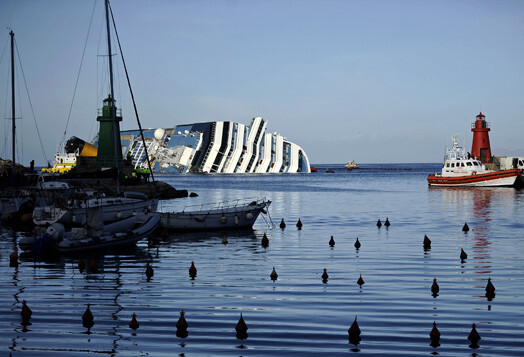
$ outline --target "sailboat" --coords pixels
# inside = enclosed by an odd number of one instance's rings
[[[116,189],[116,196],[110,196],[81,193],[73,196],[68,200],[60,200],[53,206],[35,208],[33,215],[33,221],[37,224],[49,226],[45,234],[39,237],[27,237],[20,241],[20,248],[24,250],[40,250],[44,244],[52,244],[57,250],[66,252],[101,248],[132,244],[145,237],[158,227],[161,218],[155,212],[157,208],[158,200],[148,198],[144,195],[128,192],[121,193],[118,173],[122,162],[122,152],[120,142],[120,135],[119,122],[123,119],[118,114],[114,98],[113,77],[109,15],[109,1],[105,0],[105,7],[107,31],[110,88],[110,94],[105,101],[101,113],[96,120],[100,122],[97,162],[102,168],[109,166],[111,170],[116,174],[114,178]],[[53,232],[61,232],[61,234],[50,234]]]
[[[12,160],[11,165],[12,167],[10,179],[2,184],[0,187],[2,193],[0,197],[0,219],[7,221],[15,220],[19,216],[32,210],[33,206],[32,200],[27,192],[16,187],[19,182],[17,182],[16,161],[16,144],[15,103],[15,74],[14,51],[14,33],[11,29],[10,33],[11,41],[11,83],[12,105]]]

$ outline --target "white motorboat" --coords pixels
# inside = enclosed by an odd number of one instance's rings
[[[74,194],[71,198],[66,201],[62,196],[57,196],[56,204],[42,207],[35,207],[33,211],[33,222],[37,225],[49,225],[55,223],[61,223],[65,225],[84,225],[87,220],[87,215],[88,209],[100,207],[103,213],[102,220],[106,223],[127,218],[140,211],[156,211],[158,202],[156,199],[148,199],[144,194],[125,192],[124,197],[106,196],[101,195],[97,196],[82,194]]]
[[[161,212],[161,227],[166,229],[177,230],[205,230],[232,229],[249,228],[253,226],[260,213],[267,214],[267,209],[272,202],[265,199],[256,199],[252,201],[238,200],[230,201],[198,206],[189,206],[180,212]]]
[[[497,171],[487,169],[479,160],[471,158],[470,156],[465,154],[465,149],[459,146],[456,136],[452,136],[452,147],[447,150],[445,161],[440,174],[430,174],[427,179],[429,186],[449,186],[456,187],[469,186],[486,187],[509,186],[513,186],[521,171],[516,168],[512,169]]]

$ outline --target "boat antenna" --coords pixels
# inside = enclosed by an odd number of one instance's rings
[[[121,46],[113,14],[111,6],[108,7],[110,11],[114,29],[121,56],[128,84],[135,113],[141,137],[142,142],[145,152],[146,159],[148,164],[148,168],[150,172],[153,184],[156,190],[156,184],[151,166],[150,160],[147,148],[144,137],[143,132],[136,105],[128,73]]]
[[[10,33],[11,41],[11,76],[12,98],[12,172],[13,178],[16,184],[16,180],[15,155],[15,137],[16,133],[15,114],[15,76],[14,69],[15,71],[14,60],[14,33],[11,29]]]
[[[110,85],[110,93],[111,97],[110,99],[111,107],[110,107],[112,119],[113,142],[114,144],[114,160],[113,164],[116,171],[116,193],[118,197],[120,193],[118,170],[118,150],[122,149],[117,147],[117,135],[119,135],[116,130],[116,112],[114,96],[113,75],[112,63],[111,38],[110,34],[109,11],[109,0],[105,0],[106,23],[107,31],[108,55],[109,63]]]

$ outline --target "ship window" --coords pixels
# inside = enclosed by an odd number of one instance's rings
[[[464,163],[461,163],[461,167],[465,167]]]
[[[456,166],[455,165],[454,163],[451,163],[451,166],[452,168]]]
[[[466,165],[468,166],[472,166],[472,163],[471,162],[467,162]]]
[[[448,163],[447,162],[446,167],[450,167],[450,163]]]

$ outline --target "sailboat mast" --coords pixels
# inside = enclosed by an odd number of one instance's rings
[[[12,171],[13,177],[16,181],[15,154],[15,147],[16,149],[15,140],[16,129],[15,120],[15,89],[14,56],[14,34],[12,30],[10,31],[11,41],[11,67],[12,101]]]
[[[118,196],[120,193],[118,171],[118,150],[122,149],[117,147],[117,136],[118,134],[116,128],[116,110],[114,97],[113,74],[112,62],[111,39],[110,33],[109,12],[109,0],[105,0],[106,23],[107,31],[108,53],[109,64],[110,82],[111,106],[112,125],[114,148],[114,166],[117,170],[116,185],[116,192]]]

